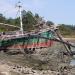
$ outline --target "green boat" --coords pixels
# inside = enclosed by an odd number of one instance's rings
[[[57,28],[55,27],[53,27],[54,25],[52,27],[45,25],[45,23],[41,25],[42,24],[38,24],[38,26],[34,31],[28,32],[24,32],[23,29],[22,19],[21,10],[21,5],[18,5],[20,13],[20,27],[18,27],[14,26],[14,28],[19,29],[20,28],[20,30],[15,32],[15,35],[13,31],[11,35],[10,34],[6,34],[8,33],[6,32],[0,35],[0,50],[4,50],[5,52],[11,49],[18,49],[16,50],[21,49],[22,49],[26,52],[28,50],[34,51],[35,49],[42,48],[46,48],[51,47],[54,43],[54,41],[62,42],[63,43],[70,46],[71,45],[72,47],[72,45],[65,42],[64,42],[57,32],[56,33]],[[4,24],[7,26],[13,27],[12,26],[12,25]],[[0,23],[1,26],[4,26],[2,24],[4,23]],[[59,39],[57,39],[58,36]]]
[[[13,49],[11,48],[15,49],[19,49],[20,48],[26,50],[27,49],[31,50],[32,48],[34,50],[38,48],[45,48],[49,47],[53,45],[53,41],[52,40],[44,39],[46,38],[53,39],[54,39],[55,35],[53,31],[49,30],[46,30],[46,31],[42,29],[43,31],[44,32],[40,32],[41,30],[37,33],[33,32],[32,35],[30,31],[30,33],[28,33],[21,35],[3,35],[2,38],[4,37],[4,39],[1,39],[0,42],[0,49],[2,50],[9,49]],[[43,37],[44,37],[44,38],[43,38]]]
[[[2,33],[0,36],[0,50],[4,50],[5,51],[9,49],[17,49],[30,50],[34,50],[38,48],[45,48],[49,47],[53,45],[53,40],[47,40],[50,39],[54,39],[55,38],[55,34],[53,30],[54,29],[52,29],[48,26],[45,27],[47,28],[42,28],[42,27],[43,26],[45,25],[38,24],[38,28],[35,29],[35,30],[28,32],[24,32],[23,29],[22,18],[21,11],[21,7],[23,6],[19,5],[18,5],[20,16],[20,27],[15,26],[7,24],[0,23],[0,27],[8,27],[9,29],[10,30],[10,28],[13,29],[21,29],[17,31],[16,30],[14,35],[14,31],[10,32],[10,31],[7,33],[7,32]],[[10,34],[8,34],[8,33],[12,33]],[[40,30],[40,26],[41,28]],[[49,39],[46,39],[47,38]]]

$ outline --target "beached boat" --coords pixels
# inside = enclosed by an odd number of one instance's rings
[[[52,27],[46,25],[45,23],[43,24],[39,23],[41,24],[35,25],[36,27],[36,29],[32,31],[28,32],[24,32],[23,29],[22,18],[21,11],[21,7],[23,6],[19,5],[18,6],[19,9],[20,13],[19,11],[20,15],[20,26],[22,27],[14,27],[16,28],[20,28],[20,30],[19,31],[11,32],[13,33],[8,32],[11,34],[9,34],[6,32],[4,32],[4,33],[0,35],[0,50],[4,50],[5,52],[11,49],[22,49],[26,52],[28,50],[34,51],[35,49],[40,48],[47,48],[52,46],[54,41],[56,41],[64,43],[68,45],[68,46],[72,45],[71,46],[73,45],[67,43],[62,40],[62,39],[56,31],[57,29],[55,25],[50,26]],[[4,24],[11,27],[12,27],[12,25]],[[0,25],[3,26],[2,24],[4,23],[1,23]],[[58,36],[59,39],[57,39]]]
[[[49,29],[42,29],[38,31],[40,32],[32,32],[26,33],[22,35],[23,34],[15,35],[7,35],[9,34],[5,35],[7,34],[1,35],[0,44],[0,46],[1,50],[5,49],[3,50],[8,49],[13,49],[11,48],[15,49],[19,49],[20,48],[25,50],[28,49],[32,50],[30,49],[35,50],[37,48],[45,48],[49,47],[53,45],[53,41],[52,40],[44,39],[46,38],[53,39],[54,39],[55,35],[55,34],[52,30],[48,28]],[[17,33],[19,33],[18,30]],[[44,37],[44,38],[43,38],[43,37]]]
[[[0,50],[5,50],[5,51],[9,49],[18,49],[31,50],[35,50],[37,48],[45,48],[49,47],[53,45],[53,41],[51,40],[49,40],[44,38],[54,39],[55,37],[54,29],[55,30],[52,26],[52,28],[46,25],[45,24],[45,23],[41,25],[41,23],[37,25],[35,25],[36,27],[36,29],[32,31],[28,32],[24,32],[23,29],[22,18],[21,11],[21,7],[23,6],[19,5],[18,6],[19,9],[20,13],[19,11],[20,15],[20,27],[18,27],[14,26],[14,28],[12,25],[6,24],[5,25],[9,28],[13,27],[12,28],[15,29],[13,28],[19,29],[20,28],[20,30],[13,32],[15,31],[11,32],[6,33],[8,32],[3,32],[0,36]],[[0,24],[2,28],[4,24],[3,23],[0,23]]]

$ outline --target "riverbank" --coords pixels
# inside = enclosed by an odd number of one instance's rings
[[[9,62],[5,63],[5,61],[1,61],[0,64],[0,75],[50,75],[48,74],[53,75],[58,75],[59,73],[59,72],[47,70],[33,70],[32,68],[25,66],[24,67],[18,64],[13,64],[15,63]]]
[[[75,38],[63,38],[64,40],[75,41]]]
[[[49,48],[45,48],[39,49],[37,50],[37,54],[36,52],[33,54],[29,54],[25,55],[27,54],[22,55],[24,54],[13,55],[9,55],[3,52],[0,53],[0,60],[1,64],[0,67],[1,65],[0,70],[1,74],[0,75],[60,75],[62,74],[58,74],[60,70],[61,65],[62,66],[65,66],[66,64],[66,66],[70,64],[68,64],[69,60],[68,57],[66,57],[62,58],[60,54],[62,53],[60,53],[61,49],[64,51],[65,51],[65,49],[63,45],[59,43],[55,42],[53,46]],[[62,59],[66,62],[67,63],[62,63]],[[70,75],[74,75],[75,73],[73,74],[69,74]],[[67,72],[68,74],[68,70]],[[69,72],[70,73],[70,70]]]
[[[75,38],[61,38],[65,41],[68,41],[74,43],[75,43]]]
[[[13,63],[8,61],[9,62],[6,62],[2,60],[0,63],[0,75],[61,75],[63,73],[61,72],[54,71],[48,70],[34,70],[33,68],[26,66],[22,66],[18,64]],[[75,75],[75,67],[70,67],[70,69],[66,70],[65,70],[62,72],[66,74],[64,75]]]

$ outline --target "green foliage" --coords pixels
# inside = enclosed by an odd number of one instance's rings
[[[5,29],[2,29],[1,27],[0,32],[5,32]]]
[[[14,19],[10,18],[6,20],[7,25],[8,24],[10,24],[14,25]]]
[[[23,20],[22,18],[23,22],[23,26],[24,30],[28,30],[27,31],[34,29],[34,25],[36,24],[36,20],[35,20],[34,16],[31,11],[25,12],[25,16],[24,14],[24,12],[22,16]]]
[[[35,18],[39,18],[39,16],[36,12],[35,14]]]
[[[26,12],[24,9],[22,12],[22,16],[23,26],[24,30],[28,31],[34,29],[34,25],[36,24],[35,16],[33,15],[31,11]],[[20,18],[19,17],[14,19],[11,18],[7,19],[1,14],[0,15],[0,23],[4,23],[13,25],[20,26]],[[1,30],[3,30],[2,28]]]
[[[1,24],[3,22],[5,22],[6,18],[2,15],[4,14],[0,14],[0,20]]]
[[[20,21],[19,17],[15,19],[14,20],[14,25],[19,26],[20,26]]]
[[[36,24],[39,24],[41,20],[42,23],[42,18],[39,16],[40,15],[36,13],[35,16],[31,11],[27,11],[27,13],[24,9],[22,12],[22,16],[23,26],[24,31],[29,31],[34,29]],[[59,29],[62,35],[75,35],[75,26],[71,25],[60,24],[59,27]],[[4,23],[13,25],[20,26],[20,18],[18,17],[14,19],[10,18],[9,19],[5,18],[1,13],[0,15],[0,23]],[[48,21],[47,20],[46,25],[51,26],[55,24],[51,21]],[[2,31],[6,31],[6,29],[0,28],[0,33]],[[7,28],[7,30],[8,30],[8,29]]]
[[[62,35],[75,35],[75,26],[62,24],[59,26],[59,29]]]
[[[46,24],[46,25],[50,26],[55,24],[51,21],[47,21]]]

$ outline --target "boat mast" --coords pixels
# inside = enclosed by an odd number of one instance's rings
[[[19,12],[20,16],[19,15],[20,19],[20,26],[21,26],[20,30],[22,33],[23,35],[23,28],[22,17],[22,9],[21,2],[19,0],[17,7],[19,8]]]

